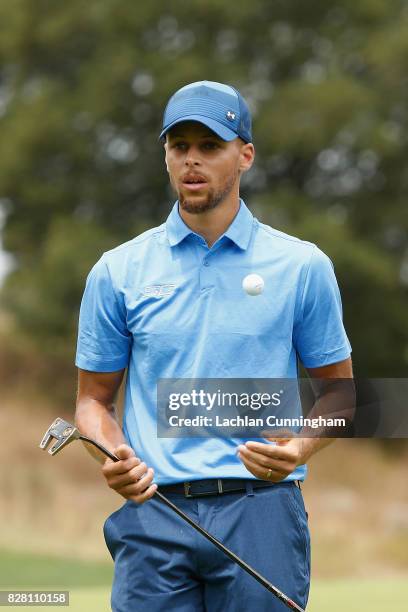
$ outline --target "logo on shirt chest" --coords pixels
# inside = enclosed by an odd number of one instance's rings
[[[149,297],[160,298],[171,295],[175,291],[176,285],[174,284],[164,284],[160,285],[151,285],[147,286],[142,289],[142,293],[144,297]]]

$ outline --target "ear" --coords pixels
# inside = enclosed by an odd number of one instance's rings
[[[249,170],[254,162],[255,154],[255,149],[253,143],[245,143],[241,146],[240,155],[240,162],[239,169],[241,172],[245,172]]]
[[[165,162],[167,171],[169,174],[169,168],[167,158],[167,142],[164,143],[165,157]]]

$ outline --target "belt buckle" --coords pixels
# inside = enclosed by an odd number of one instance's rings
[[[191,482],[185,482],[183,483],[184,489],[184,494],[186,498],[200,497],[205,496],[210,496],[216,494],[216,491],[196,492],[193,494],[190,493],[190,491],[192,484]],[[223,487],[222,484],[222,479],[217,479],[217,484],[218,494],[220,494],[224,493]]]
[[[191,483],[189,482],[185,482],[183,483],[184,487],[184,493],[186,498],[189,498],[193,497],[190,493]]]

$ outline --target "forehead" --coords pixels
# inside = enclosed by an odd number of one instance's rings
[[[196,121],[186,121],[178,124],[173,127],[166,133],[169,138],[182,137],[186,137],[199,138],[208,137],[215,138],[219,140],[222,140],[218,135],[203,124]]]

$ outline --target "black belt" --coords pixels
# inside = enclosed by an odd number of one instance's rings
[[[246,479],[236,479],[230,478],[228,479],[212,479],[198,480],[168,485],[160,485],[159,489],[163,494],[172,493],[184,494],[186,498],[215,495],[232,492],[247,490],[247,487],[257,488],[280,485],[293,485],[293,481],[288,481],[276,483],[262,480]],[[300,481],[294,481],[296,485],[300,488]]]

